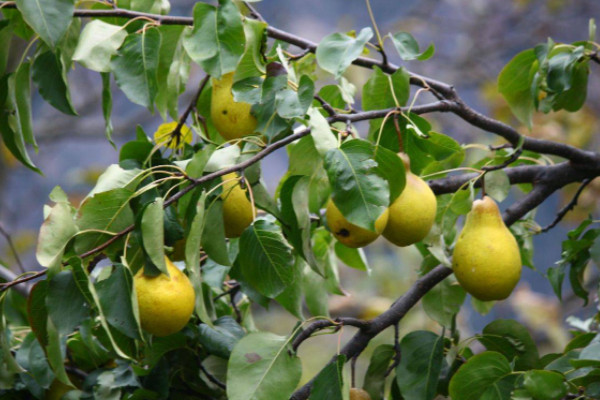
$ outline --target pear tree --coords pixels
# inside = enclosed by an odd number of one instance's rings
[[[92,71],[102,83],[101,114],[108,142],[113,142],[112,98],[120,90],[130,102],[159,115],[164,122],[152,133],[139,126],[115,150],[119,163],[107,165],[84,200],[75,204],[58,185],[50,194],[38,235],[35,264],[19,276],[2,266],[0,289],[0,398],[305,400],[356,399],[464,400],[487,399],[555,400],[600,398],[600,337],[597,314],[580,324],[562,350],[544,355],[527,327],[512,319],[496,319],[474,334],[462,332],[456,318],[464,312],[469,293],[477,310],[489,310],[513,291],[523,266],[533,268],[533,237],[559,224],[600,172],[600,151],[533,136],[535,116],[561,111],[573,113],[585,106],[589,74],[600,74],[600,61],[595,22],[572,44],[549,41],[516,53],[499,74],[497,89],[515,116],[512,126],[479,112],[461,95],[460,88],[389,62],[390,50],[400,60],[426,64],[436,51],[433,44],[423,50],[411,33],[399,31],[382,36],[367,2],[373,25],[356,32],[334,32],[315,42],[272,26],[258,12],[267,2],[219,0],[217,5],[198,0],[189,16],[172,14],[168,0],[75,2],[71,0],[0,0],[0,130],[4,147],[32,174],[43,173],[29,154],[38,147],[32,120],[32,95],[38,95],[58,113],[78,115],[70,94],[69,75],[72,68]],[[377,239],[392,246],[414,246],[420,257],[419,276],[379,315],[367,318],[330,313],[329,299],[344,294],[339,277],[344,268],[357,268],[368,280],[369,260],[362,249]],[[565,281],[583,302],[598,301],[598,284],[587,286],[584,278],[592,263],[600,263],[600,227],[591,215],[563,239],[562,258],[544,274],[560,299]],[[499,145],[478,144],[475,157],[467,145],[431,126],[440,112],[496,137]],[[579,187],[569,204],[544,228],[534,212],[556,192],[573,183]],[[277,303],[296,323],[285,333],[257,329],[255,314]],[[261,163],[279,149],[287,151],[288,167],[273,193],[266,189]],[[336,335],[339,346],[319,349],[330,361],[309,371],[304,346],[321,335]],[[431,322],[426,329],[399,333],[407,313],[420,303]],[[370,72],[365,84],[353,82],[346,70],[352,65]],[[14,40],[27,42],[16,66],[8,63]],[[189,85],[191,71],[200,71],[200,84]],[[364,373],[355,368],[357,360],[367,366]]]

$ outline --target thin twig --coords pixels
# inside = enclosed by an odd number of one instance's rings
[[[11,236],[4,228],[1,222],[0,223],[0,234],[5,237],[6,240],[9,246],[21,273],[25,273],[26,271],[21,261],[20,257],[12,240]]]
[[[399,342],[399,323],[394,324],[394,350],[395,352],[393,362],[386,371],[384,375],[385,376],[387,377],[396,367],[400,362],[401,358],[401,352]]]
[[[185,123],[190,113],[194,109],[199,98],[210,78],[210,75],[206,75],[201,82],[199,88],[191,101],[185,111],[181,115],[175,128],[170,134],[171,138],[175,138],[176,145],[179,145],[181,138],[181,129]]]
[[[247,7],[250,12],[250,15],[254,18],[260,21],[265,22],[267,21],[262,17],[262,16],[257,10],[257,9],[248,2],[246,1],[244,1],[244,5]]]
[[[558,212],[556,217],[553,222],[541,229],[540,233],[547,232],[558,224],[565,216],[565,215],[575,207],[581,194],[588,184],[593,180],[589,178],[583,180],[580,185],[572,199]]]
[[[331,117],[332,116],[336,115],[336,112],[334,108],[319,95],[315,93],[314,97],[322,106],[328,113]]]

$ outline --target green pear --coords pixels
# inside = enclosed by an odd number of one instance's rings
[[[437,205],[435,194],[433,192],[425,181],[410,171],[410,164],[408,156],[404,153],[399,154],[405,166],[406,176],[406,184],[402,192],[389,207],[389,219],[383,234],[386,239],[398,246],[404,247],[418,242],[425,238],[431,229],[435,220]]]
[[[465,290],[476,298],[483,301],[502,300],[508,297],[520,279],[522,265],[519,247],[516,240],[504,223],[498,207],[494,200],[486,195],[483,199],[474,201],[471,211],[467,215],[465,225],[456,243],[453,254],[453,270],[458,281]]]
[[[237,139],[254,133],[257,125],[257,120],[251,113],[251,105],[244,102],[235,102],[232,93],[232,88],[234,73],[232,72],[224,75],[219,79],[212,79],[211,116],[212,122],[219,133],[224,139],[229,140]]]
[[[339,242],[350,248],[357,248],[365,246],[378,238],[384,229],[388,220],[388,212],[387,208],[375,221],[375,231],[371,231],[350,223],[343,215],[330,198],[326,210],[326,217],[329,228]]]

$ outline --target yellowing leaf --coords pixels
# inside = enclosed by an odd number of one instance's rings
[[[172,134],[177,126],[178,122],[174,121],[173,122],[165,123],[161,124],[157,129],[154,134],[154,141],[158,144],[170,148],[174,149],[183,147],[184,143],[191,144],[193,136],[191,130],[186,125],[182,125],[180,131],[179,138]]]

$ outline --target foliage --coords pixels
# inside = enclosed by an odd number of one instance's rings
[[[457,237],[457,220],[468,212],[480,188],[499,202],[507,198],[511,185],[536,182],[536,187],[522,185],[508,197],[513,202],[504,218],[517,237],[524,264],[531,265],[531,211],[558,188],[600,175],[600,154],[525,136],[468,108],[451,86],[421,77],[387,63],[363,57],[369,44],[385,56],[384,48],[372,44],[373,29],[327,35],[318,45],[271,30],[248,3],[220,0],[217,7],[198,1],[190,18],[169,16],[169,1],[119,1],[119,9],[97,2],[90,9],[75,8],[73,0],[0,2],[4,18],[0,20],[0,131],[6,148],[26,167],[39,174],[28,153],[37,146],[32,126],[31,86],[60,113],[78,115],[69,95],[68,72],[72,66],[99,72],[103,78],[102,113],[111,140],[112,79],[131,102],[159,113],[165,121],[152,136],[138,127],[135,138],[119,148],[119,163],[108,166],[89,195],[76,206],[58,186],[52,191],[40,231],[36,256],[45,278],[36,282],[25,301],[13,288],[29,279],[5,283],[0,296],[0,396],[43,398],[55,381],[73,388],[65,398],[131,399],[196,398],[248,400],[308,399],[311,384],[299,386],[303,370],[297,348],[315,332],[337,332],[341,326],[356,326],[360,332],[338,352],[330,348],[332,359],[314,378],[310,399],[347,398],[350,382],[345,362],[360,355],[367,343],[387,327],[394,326],[421,297],[426,314],[440,325],[438,332],[414,331],[374,350],[363,384],[373,398],[429,400],[440,394],[456,399],[527,399],[598,398],[600,391],[600,336],[597,316],[587,321],[561,353],[542,356],[526,327],[513,320],[495,320],[472,337],[461,338],[455,319],[467,297],[446,266]],[[438,197],[437,220],[429,235],[416,246],[423,256],[420,280],[387,311],[369,322],[345,317],[329,319],[328,297],[345,293],[339,282],[339,268],[371,269],[361,249],[346,248],[329,232],[322,210],[331,197],[347,221],[373,232],[375,221],[405,188],[405,169],[396,152],[407,152],[413,173],[435,179],[429,183]],[[549,41],[517,54],[500,73],[497,86],[518,119],[531,129],[533,113],[580,109],[585,101],[591,62],[599,60],[593,19],[588,40],[567,44]],[[183,330],[165,337],[153,337],[141,329],[133,277],[140,270],[151,277],[166,272],[165,255],[178,262],[190,278],[196,295],[194,315]],[[546,275],[559,298],[566,274],[575,294],[587,302],[592,289],[582,280],[590,261],[600,262],[600,231],[591,217],[567,235],[561,259]],[[211,121],[211,79],[234,71],[234,99],[251,104],[257,123],[256,134],[225,142]],[[470,123],[507,139],[508,146],[491,149],[485,156],[465,162],[466,146],[436,131],[422,114],[449,110]],[[239,238],[225,238],[221,177],[235,171],[259,213]],[[284,336],[255,330],[252,308],[277,303],[299,320],[295,329]],[[290,166],[273,197],[261,182],[261,159],[286,146]],[[417,42],[407,31],[387,35],[401,59],[424,62],[435,53],[433,44],[421,52]],[[207,75],[186,111],[180,115],[177,106],[194,63]],[[10,41],[18,35],[31,44],[14,70],[6,69]],[[352,63],[374,69],[363,88],[357,88],[343,76]],[[415,105],[411,84],[435,95],[437,102]],[[354,123],[369,120],[369,134],[359,135]],[[549,156],[567,159],[554,165],[545,161]],[[294,56],[290,44],[308,52]],[[357,89],[361,94],[362,111],[357,111]]]

